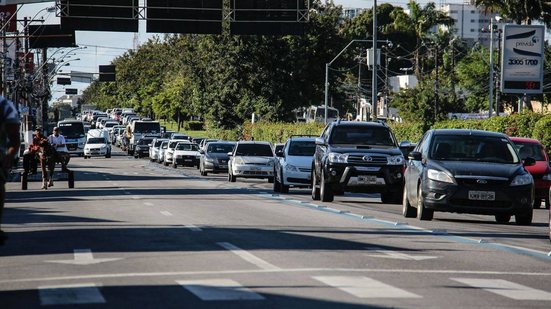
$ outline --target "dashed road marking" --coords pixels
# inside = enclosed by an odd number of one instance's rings
[[[551,293],[546,291],[536,289],[501,279],[488,279],[466,278],[449,278],[452,280],[477,288],[512,299],[519,300],[528,300],[551,301]]]
[[[359,276],[317,276],[313,278],[330,286],[334,287],[359,298],[422,298],[422,296],[404,290],[367,277]]]
[[[97,287],[94,283],[81,283],[83,284],[52,286],[42,286],[38,288],[41,305],[62,305],[85,304],[96,304],[105,303],[105,299]]]
[[[210,279],[206,280],[177,281],[177,283],[192,293],[203,301],[224,301],[247,300],[264,300],[264,297],[243,286],[234,280],[228,279]]]
[[[169,216],[173,216],[173,214],[167,211],[161,211],[160,213],[163,215],[168,217]]]
[[[276,270],[280,269],[280,268],[267,262],[244,250],[230,243],[224,242],[218,242],[217,244],[225,249],[230,251],[243,259],[248,262],[255,265],[260,268],[266,270]]]
[[[154,204],[149,202],[144,202],[143,204],[146,206],[154,206]]]

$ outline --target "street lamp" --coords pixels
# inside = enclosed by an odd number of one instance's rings
[[[489,116],[487,117],[491,118],[492,116],[493,101],[494,81],[494,63],[493,54],[494,46],[493,48],[494,42],[493,44],[494,23],[494,19],[498,22],[501,20],[501,16],[495,16],[490,19],[490,64],[489,87]],[[496,108],[497,110],[497,105]]]

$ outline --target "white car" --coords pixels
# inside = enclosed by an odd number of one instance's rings
[[[167,141],[168,141],[168,139],[160,138],[154,138],[152,142],[151,147],[149,147],[149,155],[150,161],[154,162],[155,161],[159,161],[159,156],[162,142]]]
[[[276,152],[275,171],[275,176],[273,188],[274,192],[288,193],[290,187],[299,187],[306,188],[310,186],[311,182],[311,171],[313,158],[316,148],[315,137],[298,136],[289,138],[282,149]]]
[[[178,142],[174,150],[173,155],[172,166],[176,169],[178,165],[187,166],[198,166],[200,157],[199,149],[197,145],[188,141],[189,142]]]
[[[167,141],[163,141],[159,147],[159,151],[157,161],[159,163],[163,163],[164,161],[165,154],[167,147],[168,149],[169,140],[165,140]]]
[[[103,156],[106,158],[111,158],[111,147],[108,142],[106,137],[88,137],[88,138],[84,147],[84,158],[98,157]]]
[[[230,155],[230,159],[228,165],[228,181],[235,182],[237,177],[244,178],[267,178],[271,184],[274,180],[274,156],[271,144],[267,142],[262,142],[243,141],[238,142],[234,150]]]
[[[170,141],[169,139],[168,145],[164,152],[164,156],[163,165],[167,166],[173,163],[173,158],[174,150],[177,144],[180,142],[188,141],[189,142],[188,140],[175,140],[171,139]]]

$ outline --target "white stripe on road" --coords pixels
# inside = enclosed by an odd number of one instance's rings
[[[194,232],[201,232],[202,230],[202,229],[194,225],[190,224],[189,225],[185,225],[186,228]]]
[[[243,259],[248,262],[253,264],[262,269],[267,270],[279,270],[280,268],[265,261],[242,249],[230,243],[224,242],[219,242],[218,245],[230,251]]]
[[[97,304],[106,302],[96,285],[92,283],[81,283],[83,284],[55,286],[42,286],[38,288],[39,290],[40,303],[44,306],[49,305],[56,305],[89,304]]]
[[[173,216],[173,214],[167,211],[161,211],[160,213],[165,216],[170,217],[168,216]]]
[[[149,202],[144,202],[143,204],[146,206],[154,206],[154,204]]]
[[[466,278],[449,278],[455,281],[493,293],[512,299],[519,300],[538,300],[551,301],[551,293],[546,291],[536,289],[501,279],[488,279]]]
[[[421,296],[370,278],[361,276],[317,276],[313,278],[330,286],[334,287],[359,298],[422,298]]]
[[[244,287],[236,281],[229,279],[210,279],[208,280],[177,281],[177,283],[204,301],[223,301],[246,300],[264,300],[264,297]]]

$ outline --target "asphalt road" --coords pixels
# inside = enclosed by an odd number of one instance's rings
[[[19,182],[8,183],[8,198],[2,227],[10,236],[6,245],[0,248],[0,308],[23,308],[75,306],[94,308],[400,308],[551,308],[551,246],[547,236],[548,211],[537,208],[533,225],[495,224],[493,217],[437,213],[431,222],[402,218],[400,205],[382,204],[376,195],[338,195],[333,203],[312,202],[308,190],[291,190],[290,194],[275,195],[266,180],[240,180],[229,184],[224,174],[201,177],[195,168],[173,168],[115,153],[112,158],[72,158],[69,167],[75,171],[75,189],[67,189],[67,181],[59,180],[48,191],[41,191],[39,182],[29,182],[29,190],[21,191]]]

